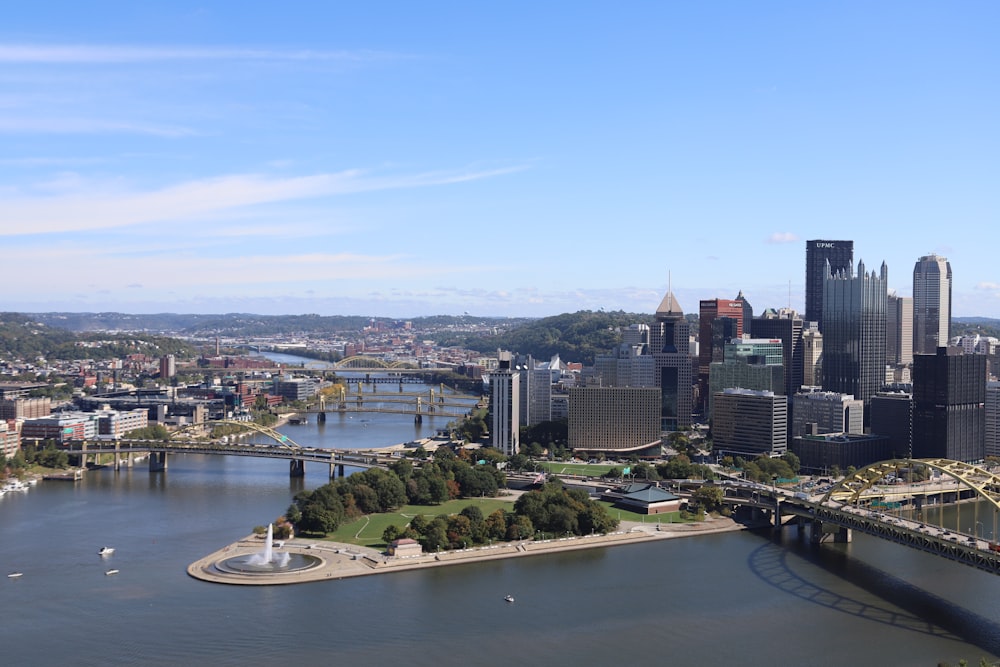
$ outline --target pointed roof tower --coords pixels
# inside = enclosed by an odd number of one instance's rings
[[[656,311],[657,316],[671,315],[672,316],[683,316],[683,311],[677,300],[671,291],[668,292],[661,302]]]

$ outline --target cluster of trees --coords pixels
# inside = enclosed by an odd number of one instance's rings
[[[610,516],[602,505],[591,500],[584,490],[564,488],[560,482],[551,482],[539,490],[531,491],[521,496],[515,504],[513,513],[499,509],[484,517],[478,506],[468,506],[456,515],[441,515],[431,518],[419,515],[404,527],[393,525],[386,528],[382,536],[386,544],[398,538],[410,538],[419,541],[425,551],[457,549],[499,541],[530,539],[540,534],[554,536],[606,533],[617,527],[618,521]]]
[[[497,541],[508,541],[530,538],[534,533],[534,528],[527,518],[498,508],[488,516],[484,517],[479,507],[471,505],[454,515],[440,515],[432,518],[422,515],[415,516],[408,525],[401,527],[390,525],[384,531],[382,537],[386,544],[398,538],[408,538],[418,540],[425,551],[433,551],[465,548]]]
[[[658,463],[654,465],[646,462],[635,462],[630,465],[630,477],[637,480],[654,481],[665,479],[715,479],[716,475],[709,466],[705,465],[692,463],[689,457],[684,454],[679,454],[664,462]],[[623,468],[615,467],[606,472],[603,476],[609,479],[618,479],[623,477]]]
[[[41,448],[32,443],[24,443],[21,449],[9,458],[0,453],[0,470],[6,475],[13,473],[17,474],[33,465],[54,469],[64,469],[69,466],[68,453],[56,449],[55,444],[50,441],[46,441],[45,446]]]
[[[560,481],[546,483],[541,489],[531,491],[521,495],[515,503],[515,511],[518,516],[527,519],[535,530],[560,536],[568,534],[583,535],[598,533],[606,533],[617,527],[618,521],[610,516],[604,506],[590,499],[585,490],[565,488]]]
[[[133,430],[125,434],[126,439],[143,440],[169,440],[170,436],[170,432],[162,425],[158,424],[154,424],[143,428]],[[226,425],[220,425],[220,428]]]
[[[428,505],[438,504],[459,497],[494,497],[506,482],[504,473],[491,465],[479,465],[460,458],[447,448],[441,448],[435,454],[434,460],[426,462],[418,469],[408,458],[393,462],[388,470],[373,468],[327,484],[313,491],[297,493],[285,516],[301,531],[309,533],[332,533],[344,523],[352,521],[364,515],[391,511],[405,504]],[[480,450],[483,455],[489,456],[486,450]]]
[[[795,477],[800,469],[800,461],[797,455],[792,452],[786,452],[781,458],[773,458],[762,456],[752,461],[747,461],[740,457],[724,457],[721,462],[723,466],[733,468],[742,469],[744,478],[748,480],[764,483],[770,483],[775,479],[790,479]],[[838,471],[836,476],[840,476]]]
[[[327,484],[312,491],[304,491],[296,494],[284,517],[296,526],[300,532],[319,534],[333,532],[346,521],[352,521],[364,515],[394,510],[406,502],[405,484],[395,474],[381,469],[373,468]]]

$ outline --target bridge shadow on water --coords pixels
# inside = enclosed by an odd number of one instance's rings
[[[752,552],[747,561],[751,571],[765,583],[800,599],[869,621],[922,634],[973,645],[994,655],[1000,655],[1000,623],[976,613],[894,576],[890,573],[842,553],[828,548],[816,548],[808,543],[792,539],[781,542],[779,536]],[[788,561],[790,554],[842,579],[848,584],[861,589],[887,602],[885,606],[850,597],[810,581],[790,567]]]

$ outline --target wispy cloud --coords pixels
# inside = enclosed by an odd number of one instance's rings
[[[68,44],[0,44],[0,63],[69,64],[105,64],[165,61],[219,60],[302,61],[334,61],[357,62],[405,57],[398,54],[374,51],[279,50],[271,49],[243,49],[181,46],[147,46]]]
[[[68,117],[58,118],[0,117],[0,133],[79,134],[140,134],[164,137],[176,137],[193,136],[199,133],[185,126],[168,125],[90,118],[72,118]]]
[[[277,202],[394,189],[425,187],[453,184],[489,178],[517,171],[517,167],[490,170],[451,172],[434,172],[388,176],[374,176],[362,170],[347,170],[342,172],[278,178],[256,174],[230,175],[182,183],[157,190],[139,192],[123,191],[115,184],[83,183],[76,191],[49,197],[8,198],[4,205],[4,214],[0,224],[0,236],[8,236],[118,228],[154,222],[190,220],[246,207]]]
[[[977,284],[976,289],[992,291],[1000,290],[1000,283],[985,281]]]
[[[767,243],[774,244],[781,244],[797,242],[801,239],[796,234],[789,232],[775,232],[770,235],[767,240]]]

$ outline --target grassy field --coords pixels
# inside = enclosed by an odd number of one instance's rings
[[[680,512],[663,513],[655,515],[650,515],[640,514],[615,508],[612,503],[604,501],[597,501],[604,506],[610,516],[623,521],[629,521],[652,524],[661,523],[665,524],[670,523],[685,523],[680,517]]]
[[[390,524],[402,528],[415,516],[421,514],[430,517],[435,517],[442,514],[450,515],[459,513],[467,506],[474,505],[479,507],[485,517],[498,509],[513,510],[513,500],[496,498],[452,500],[437,506],[406,505],[394,512],[367,516],[349,524],[342,526],[334,533],[328,535],[326,539],[332,541],[376,548],[381,548],[386,546],[382,539],[383,532]]]

